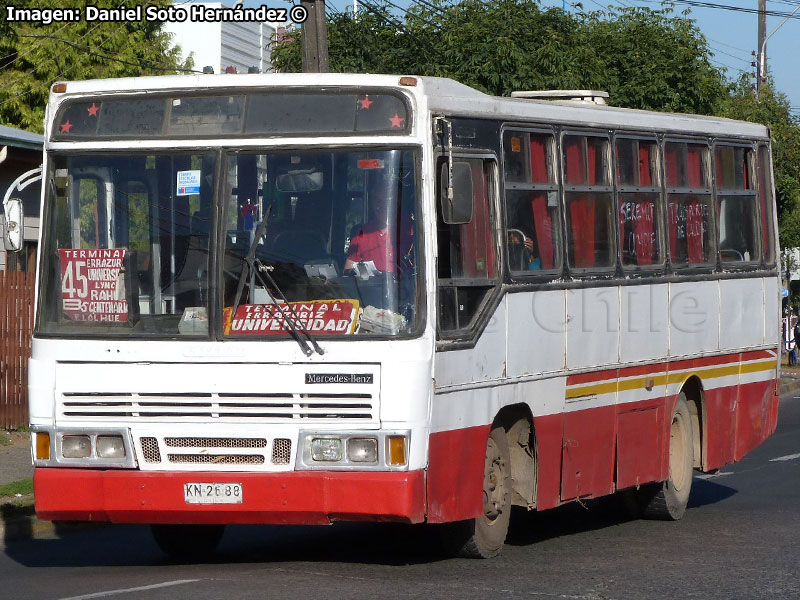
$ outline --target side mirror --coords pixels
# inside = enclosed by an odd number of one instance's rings
[[[24,238],[24,216],[22,200],[17,198],[10,198],[5,206],[5,220],[4,245],[6,250],[12,252],[17,252],[22,249]]]

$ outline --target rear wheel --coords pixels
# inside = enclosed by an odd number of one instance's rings
[[[694,449],[693,432],[690,409],[683,391],[678,397],[670,428],[669,463],[669,475],[667,481],[642,487],[637,493],[643,516],[650,519],[677,520],[683,516],[688,502],[692,483],[694,458],[693,453]]]
[[[502,427],[497,426],[492,429],[487,442],[482,494],[483,498],[483,512],[479,517],[459,524],[461,531],[460,555],[472,558],[489,558],[499,554],[504,544],[508,530],[511,507],[511,495],[512,489],[511,468],[506,433]]]
[[[204,558],[214,553],[221,540],[225,529],[225,525],[151,525],[151,530],[156,543],[164,553],[173,558],[188,558],[193,559]]]

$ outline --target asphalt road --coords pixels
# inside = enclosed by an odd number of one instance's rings
[[[140,599],[294,598],[542,598],[593,599],[692,598],[713,599],[800,598],[800,399],[784,398],[776,434],[745,459],[710,478],[695,478],[687,515],[679,522],[630,521],[613,500],[589,502],[586,507],[575,504],[543,513],[515,513],[509,542],[500,557],[486,561],[445,558],[438,550],[431,532],[424,527],[343,524],[330,527],[233,527],[228,530],[218,553],[204,564],[177,564],[166,559],[153,543],[145,526],[114,526],[71,533],[64,538],[30,540],[9,545],[0,556],[0,599],[132,598]]]

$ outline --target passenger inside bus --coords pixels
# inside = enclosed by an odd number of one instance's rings
[[[525,235],[523,231],[517,228],[509,228],[507,232],[508,236],[507,241],[508,246],[509,264],[512,271],[538,270],[541,269],[541,262],[539,258],[535,256],[535,245],[533,237],[529,235]]]

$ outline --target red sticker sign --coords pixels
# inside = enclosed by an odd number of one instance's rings
[[[62,308],[64,316],[74,321],[123,322],[128,321],[128,304],[125,291],[123,266],[126,249],[60,249],[61,286]]]
[[[224,310],[225,335],[274,335],[287,333],[291,328],[287,321],[292,321],[297,329],[306,328],[312,335],[351,334],[356,328],[358,312],[358,300],[323,300],[274,304],[243,304],[238,307],[235,315],[231,318],[233,308],[229,307]]]

